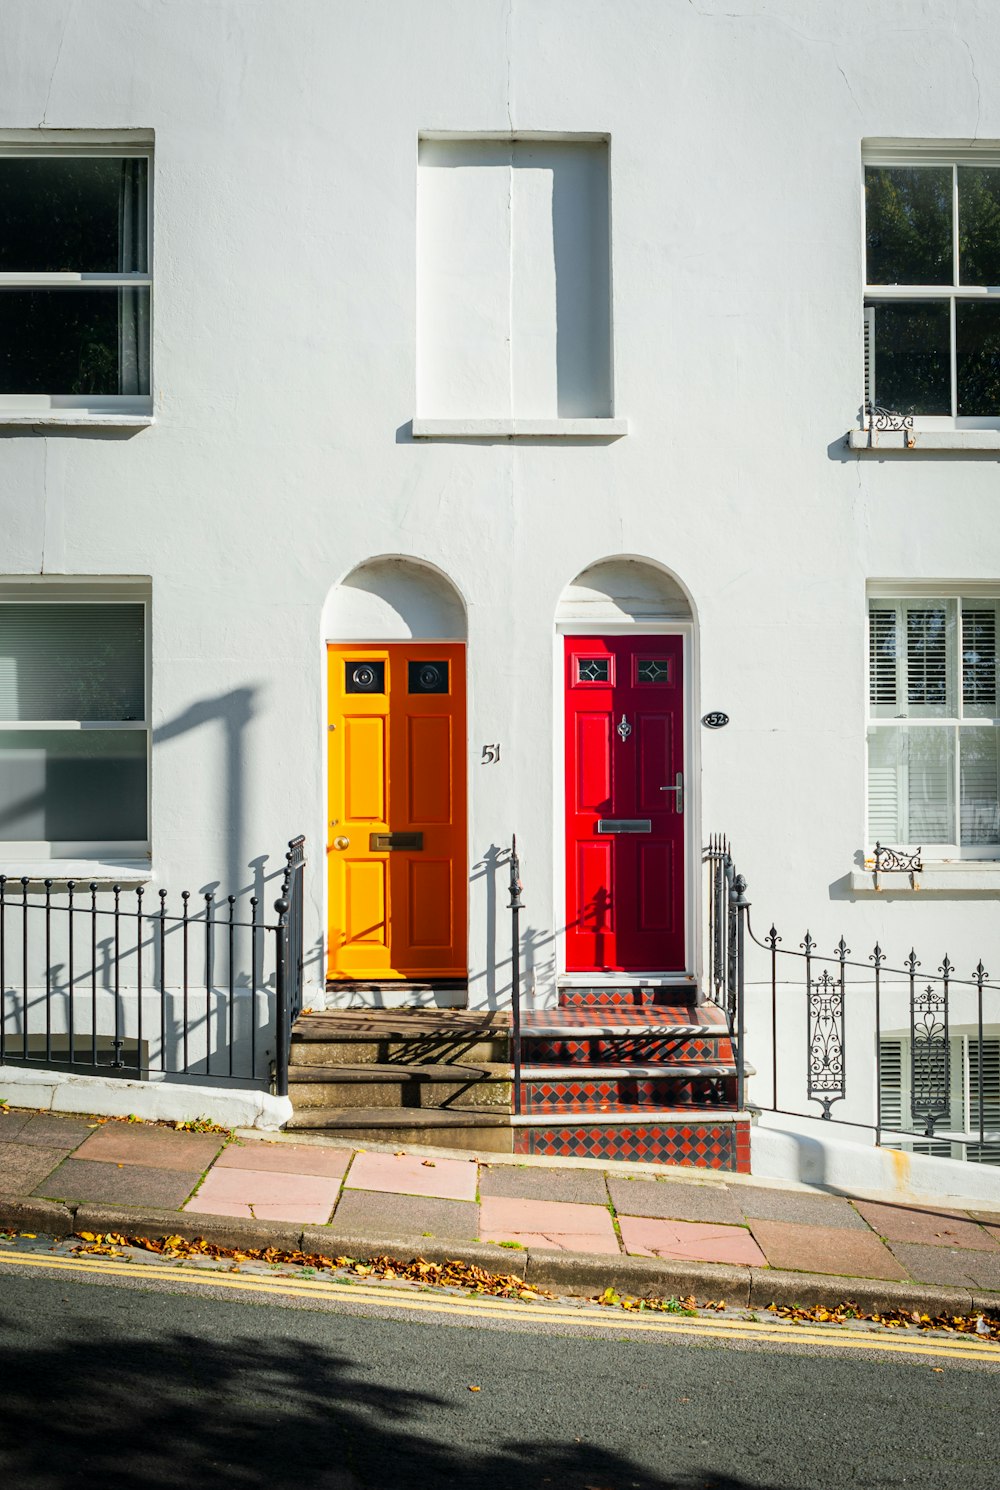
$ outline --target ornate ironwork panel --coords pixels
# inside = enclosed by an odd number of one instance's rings
[[[928,983],[924,988],[914,988],[911,997],[911,1109],[914,1125],[923,1123],[926,1136],[933,1137],[935,1124],[950,1115],[950,1051],[948,1021],[948,974],[939,989]]]
[[[824,1119],[830,1119],[832,1103],[845,1097],[844,1024],[844,996],[841,981],[825,969],[818,979],[811,979],[809,985],[808,1012],[808,1099],[822,1102]]]

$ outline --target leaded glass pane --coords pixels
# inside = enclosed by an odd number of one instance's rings
[[[953,282],[952,201],[952,171],[950,167],[891,167],[871,166],[865,168],[867,283],[885,285],[945,285]]]
[[[577,665],[577,682],[606,683],[610,681],[610,658],[603,657],[599,658],[579,658]]]
[[[669,681],[670,673],[669,663],[666,659],[650,658],[639,659],[637,675],[639,682],[653,684],[659,683],[664,684]]]

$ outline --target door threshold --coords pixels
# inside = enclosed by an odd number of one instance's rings
[[[566,988],[613,987],[686,987],[697,986],[697,978],[691,973],[627,973],[602,971],[587,973],[565,973],[557,976],[557,986]]]

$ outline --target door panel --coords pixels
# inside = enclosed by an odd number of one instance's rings
[[[344,644],[328,647],[329,733],[329,945],[328,976],[336,980],[458,978],[466,975],[466,913],[465,650],[460,644],[399,643],[381,647]]]
[[[683,641],[677,636],[569,637],[565,639],[567,875],[567,971],[683,972],[685,965],[684,868],[684,817],[672,787],[683,770]],[[618,831],[598,831],[602,818],[606,829],[615,824]]]

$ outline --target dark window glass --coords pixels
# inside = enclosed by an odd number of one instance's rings
[[[968,416],[1000,416],[1000,305],[995,302],[958,300],[956,307],[956,329],[958,414]]]
[[[950,320],[948,301],[924,301],[879,302],[875,306],[875,382],[877,403],[883,407],[909,414],[946,415],[951,413]]]
[[[960,283],[968,285],[987,286],[1000,286],[1000,166],[958,166]]]
[[[0,394],[97,395],[145,394],[149,392],[148,334],[149,322],[149,288],[72,289],[0,289]]]
[[[449,666],[446,660],[440,661],[408,661],[408,689],[410,693],[445,694],[449,691]]]
[[[0,158],[0,271],[147,272],[147,245],[147,160],[103,157],[81,158],[32,156]]]
[[[666,659],[641,659],[638,664],[638,681],[642,683],[663,684],[668,683],[670,674],[669,663]]]
[[[952,203],[952,172],[950,167],[865,167],[867,282],[871,284],[949,284],[953,282]]]
[[[606,683],[610,681],[610,658],[579,658],[577,664],[577,682]]]
[[[385,694],[385,660],[349,659],[345,661],[345,693],[350,693]]]

